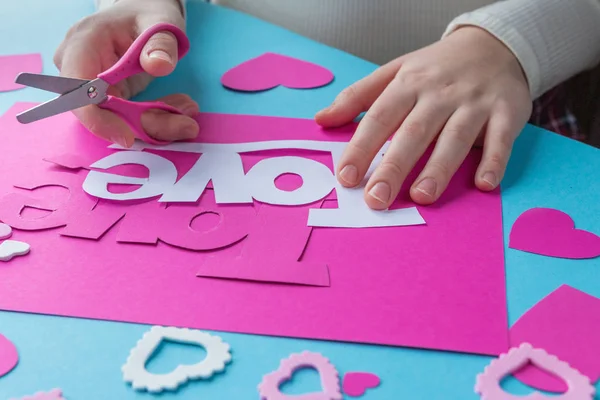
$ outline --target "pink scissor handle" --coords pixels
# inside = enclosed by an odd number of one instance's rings
[[[132,44],[120,60],[109,69],[97,76],[109,84],[113,85],[123,80],[144,71],[140,63],[140,56],[143,49],[147,42],[154,34],[165,31],[170,32],[176,37],[178,45],[178,58],[181,59],[189,51],[190,45],[189,40],[186,35],[181,29],[174,25],[166,23],[159,23],[145,30]]]
[[[116,114],[124,120],[132,130],[135,136],[139,139],[151,144],[156,144],[160,145],[169,143],[170,142],[156,140],[148,135],[142,126],[141,119],[143,113],[148,110],[155,109],[161,110],[177,114],[183,114],[178,109],[161,102],[136,102],[125,100],[121,98],[112,96],[107,96],[107,100],[97,105],[101,108],[110,110]]]

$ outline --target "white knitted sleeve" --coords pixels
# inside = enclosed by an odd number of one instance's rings
[[[114,4],[117,0],[94,0],[95,4],[97,10],[101,10]],[[180,2],[183,11],[185,16],[185,4],[187,0],[176,0]]]
[[[600,62],[600,0],[503,0],[457,17],[447,28],[444,37],[462,26],[476,26],[486,30],[506,45],[515,55],[520,62],[528,80],[532,97],[535,99],[556,85],[585,70],[593,67]]]

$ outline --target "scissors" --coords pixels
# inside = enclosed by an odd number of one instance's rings
[[[132,44],[120,60],[109,69],[98,75],[96,79],[87,80],[28,73],[20,73],[14,82],[27,86],[59,94],[56,98],[25,111],[17,115],[17,120],[24,124],[29,123],[89,105],[94,104],[101,108],[113,111],[127,123],[136,137],[152,144],[163,144],[168,143],[151,138],[145,131],[141,122],[141,117],[144,112],[150,109],[158,109],[181,115],[180,111],[162,102],[135,102],[112,96],[106,93],[110,85],[114,85],[121,81],[144,71],[140,63],[140,55],[147,42],[155,33],[165,31],[171,32],[176,37],[178,45],[178,56],[180,60],[188,52],[190,45],[189,40],[184,32],[175,25],[164,23],[159,23],[144,31]]]

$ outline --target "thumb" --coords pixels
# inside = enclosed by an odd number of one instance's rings
[[[142,51],[140,55],[140,62],[144,70],[149,74],[153,76],[164,76],[170,74],[174,70],[178,60],[178,47],[177,40],[173,34],[169,32],[158,32],[149,39]]]

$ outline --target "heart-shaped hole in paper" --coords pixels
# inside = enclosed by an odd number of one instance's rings
[[[280,384],[279,389],[281,393],[288,395],[298,395],[321,392],[323,390],[320,384],[320,376],[318,371],[312,367],[303,367],[295,370],[291,378],[286,380]]]
[[[27,220],[31,220],[44,218],[52,214],[53,212],[54,211],[37,208],[35,207],[25,206],[21,209],[20,216],[20,217]]]
[[[520,396],[526,396],[535,393],[539,393],[549,397],[559,396],[567,391],[568,387],[565,381],[555,374],[535,365],[535,364],[530,361],[513,373],[506,376],[500,381],[500,385],[507,393]],[[530,369],[534,368],[538,374],[541,374],[547,377],[550,377],[554,380],[560,381],[563,389],[559,392],[550,392],[537,389],[523,383],[516,379],[513,374],[516,373],[526,368]]]
[[[147,371],[156,374],[166,374],[172,371],[179,365],[193,365],[205,360],[207,353],[205,348],[199,345],[174,341],[167,339],[163,339],[146,362],[145,367]]]

